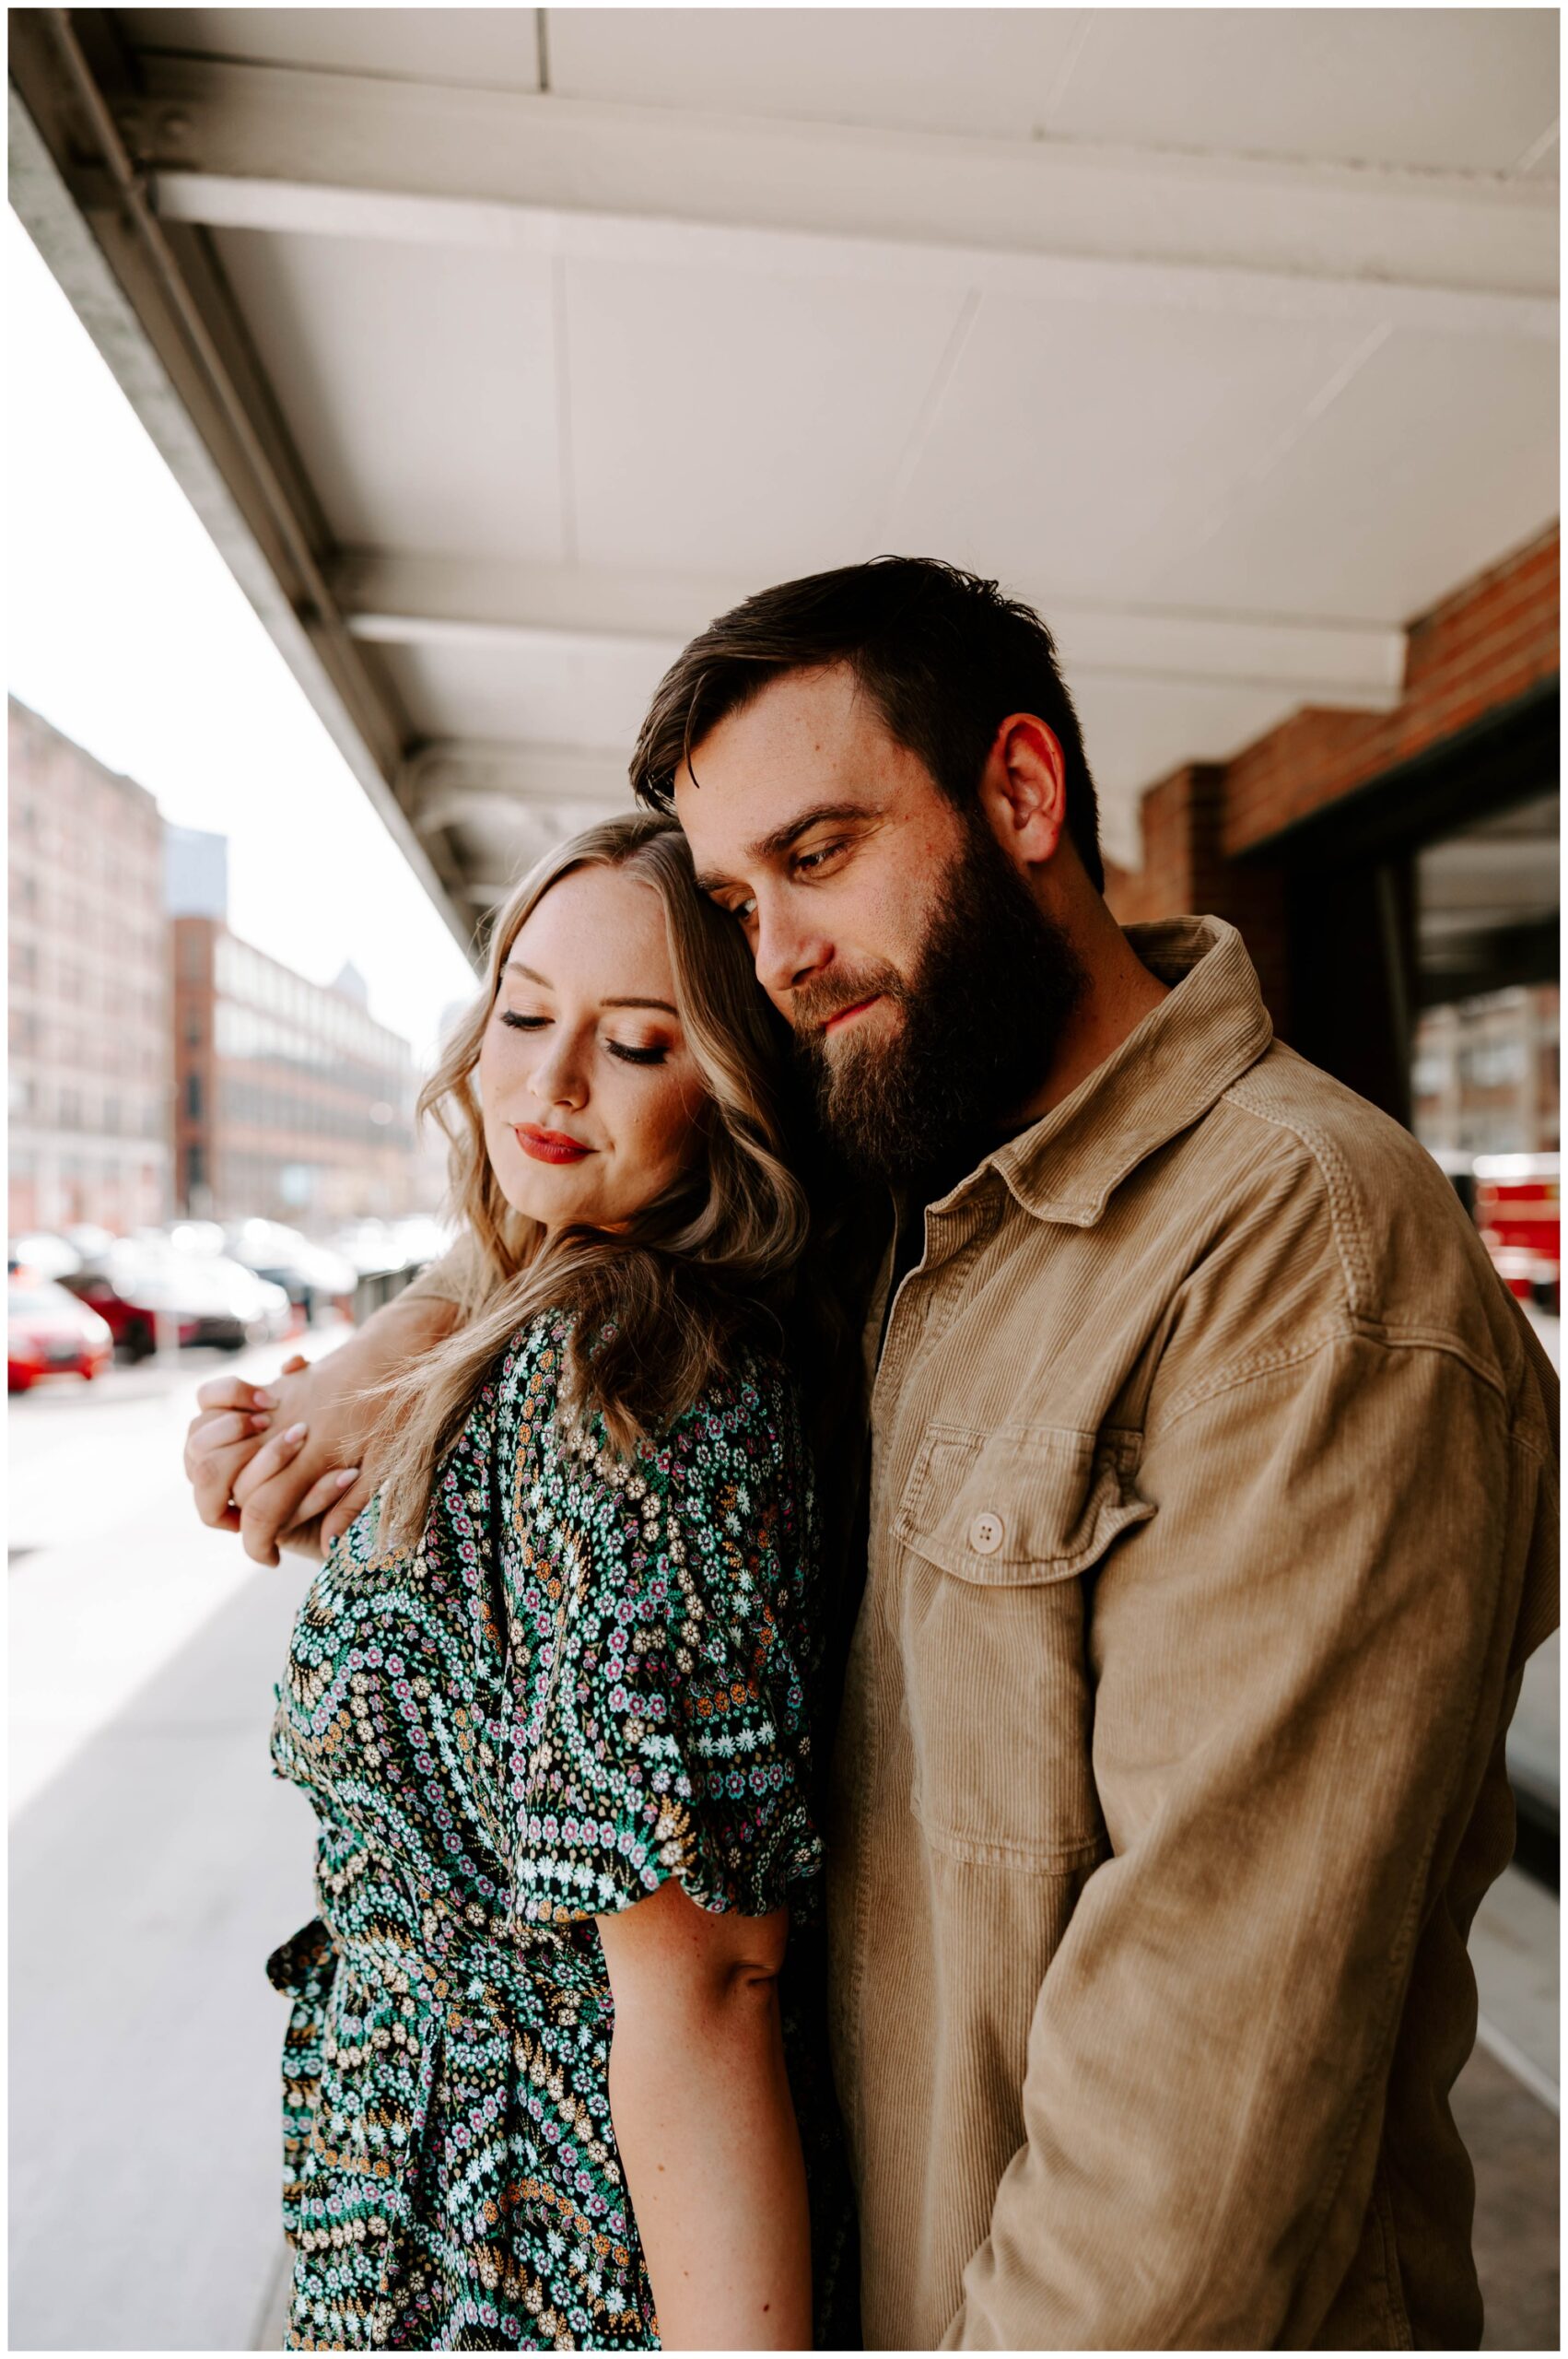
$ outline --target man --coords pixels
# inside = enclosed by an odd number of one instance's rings
[[[744,928],[762,986],[799,1033],[830,1132],[895,1205],[867,1328],[874,1360],[867,1566],[841,1708],[830,1854],[836,2062],[860,2187],[865,2335],[877,2347],[1457,2347],[1478,2342],[1481,2311],[1469,2248],[1473,2181],[1446,2100],[1474,2036],[1467,1927],[1514,1841],[1502,1746],[1525,1659],[1556,1621],[1551,1371],[1434,1165],[1402,1130],[1275,1042],[1235,931],[1202,917],[1121,932],[1104,903],[1094,792],[1070,698],[1039,619],[972,578],[922,560],[883,560],[763,593],[698,637],[661,686],[632,765],[637,792],[678,812],[704,889]],[[426,1288],[309,1378],[312,1448],[241,1512],[252,1553],[265,1555],[342,1444],[335,1366],[409,1348],[445,1312]],[[223,1425],[203,1501],[210,1520],[247,1495]]]

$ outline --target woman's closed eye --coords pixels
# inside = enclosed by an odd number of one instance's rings
[[[603,1043],[607,1052],[619,1061],[643,1066],[655,1066],[664,1062],[670,1053],[669,1046],[661,1043],[642,1045],[607,1039]],[[546,1015],[527,1014],[513,1010],[504,1010],[500,1012],[500,1021],[510,1028],[532,1032],[544,1028],[553,1020]]]

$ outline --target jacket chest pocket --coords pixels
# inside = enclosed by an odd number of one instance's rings
[[[943,1424],[929,1428],[893,1524],[901,1553],[897,1614],[915,1767],[914,1811],[933,1845],[977,1864],[1062,1872],[1094,1858],[1104,1838],[1090,1761],[1092,1703],[1087,1663],[1084,1579],[1122,1533],[1155,1513],[1132,1487],[1138,1437],[1028,1427],[985,1434]]]

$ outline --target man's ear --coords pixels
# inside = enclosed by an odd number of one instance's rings
[[[981,802],[993,830],[1015,864],[1026,868],[1047,863],[1055,854],[1066,830],[1065,757],[1054,732],[1036,715],[1011,714],[999,724],[981,778]]]

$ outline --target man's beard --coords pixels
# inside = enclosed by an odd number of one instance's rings
[[[964,849],[942,882],[911,978],[884,964],[826,977],[799,992],[791,1012],[824,1127],[847,1160],[863,1171],[903,1181],[977,1160],[1039,1086],[1064,1024],[1083,992],[1086,973],[1060,926],[1042,912],[981,819],[967,823]],[[829,1015],[880,994],[902,1010],[893,1039],[852,1033],[829,1046],[821,1027]]]

